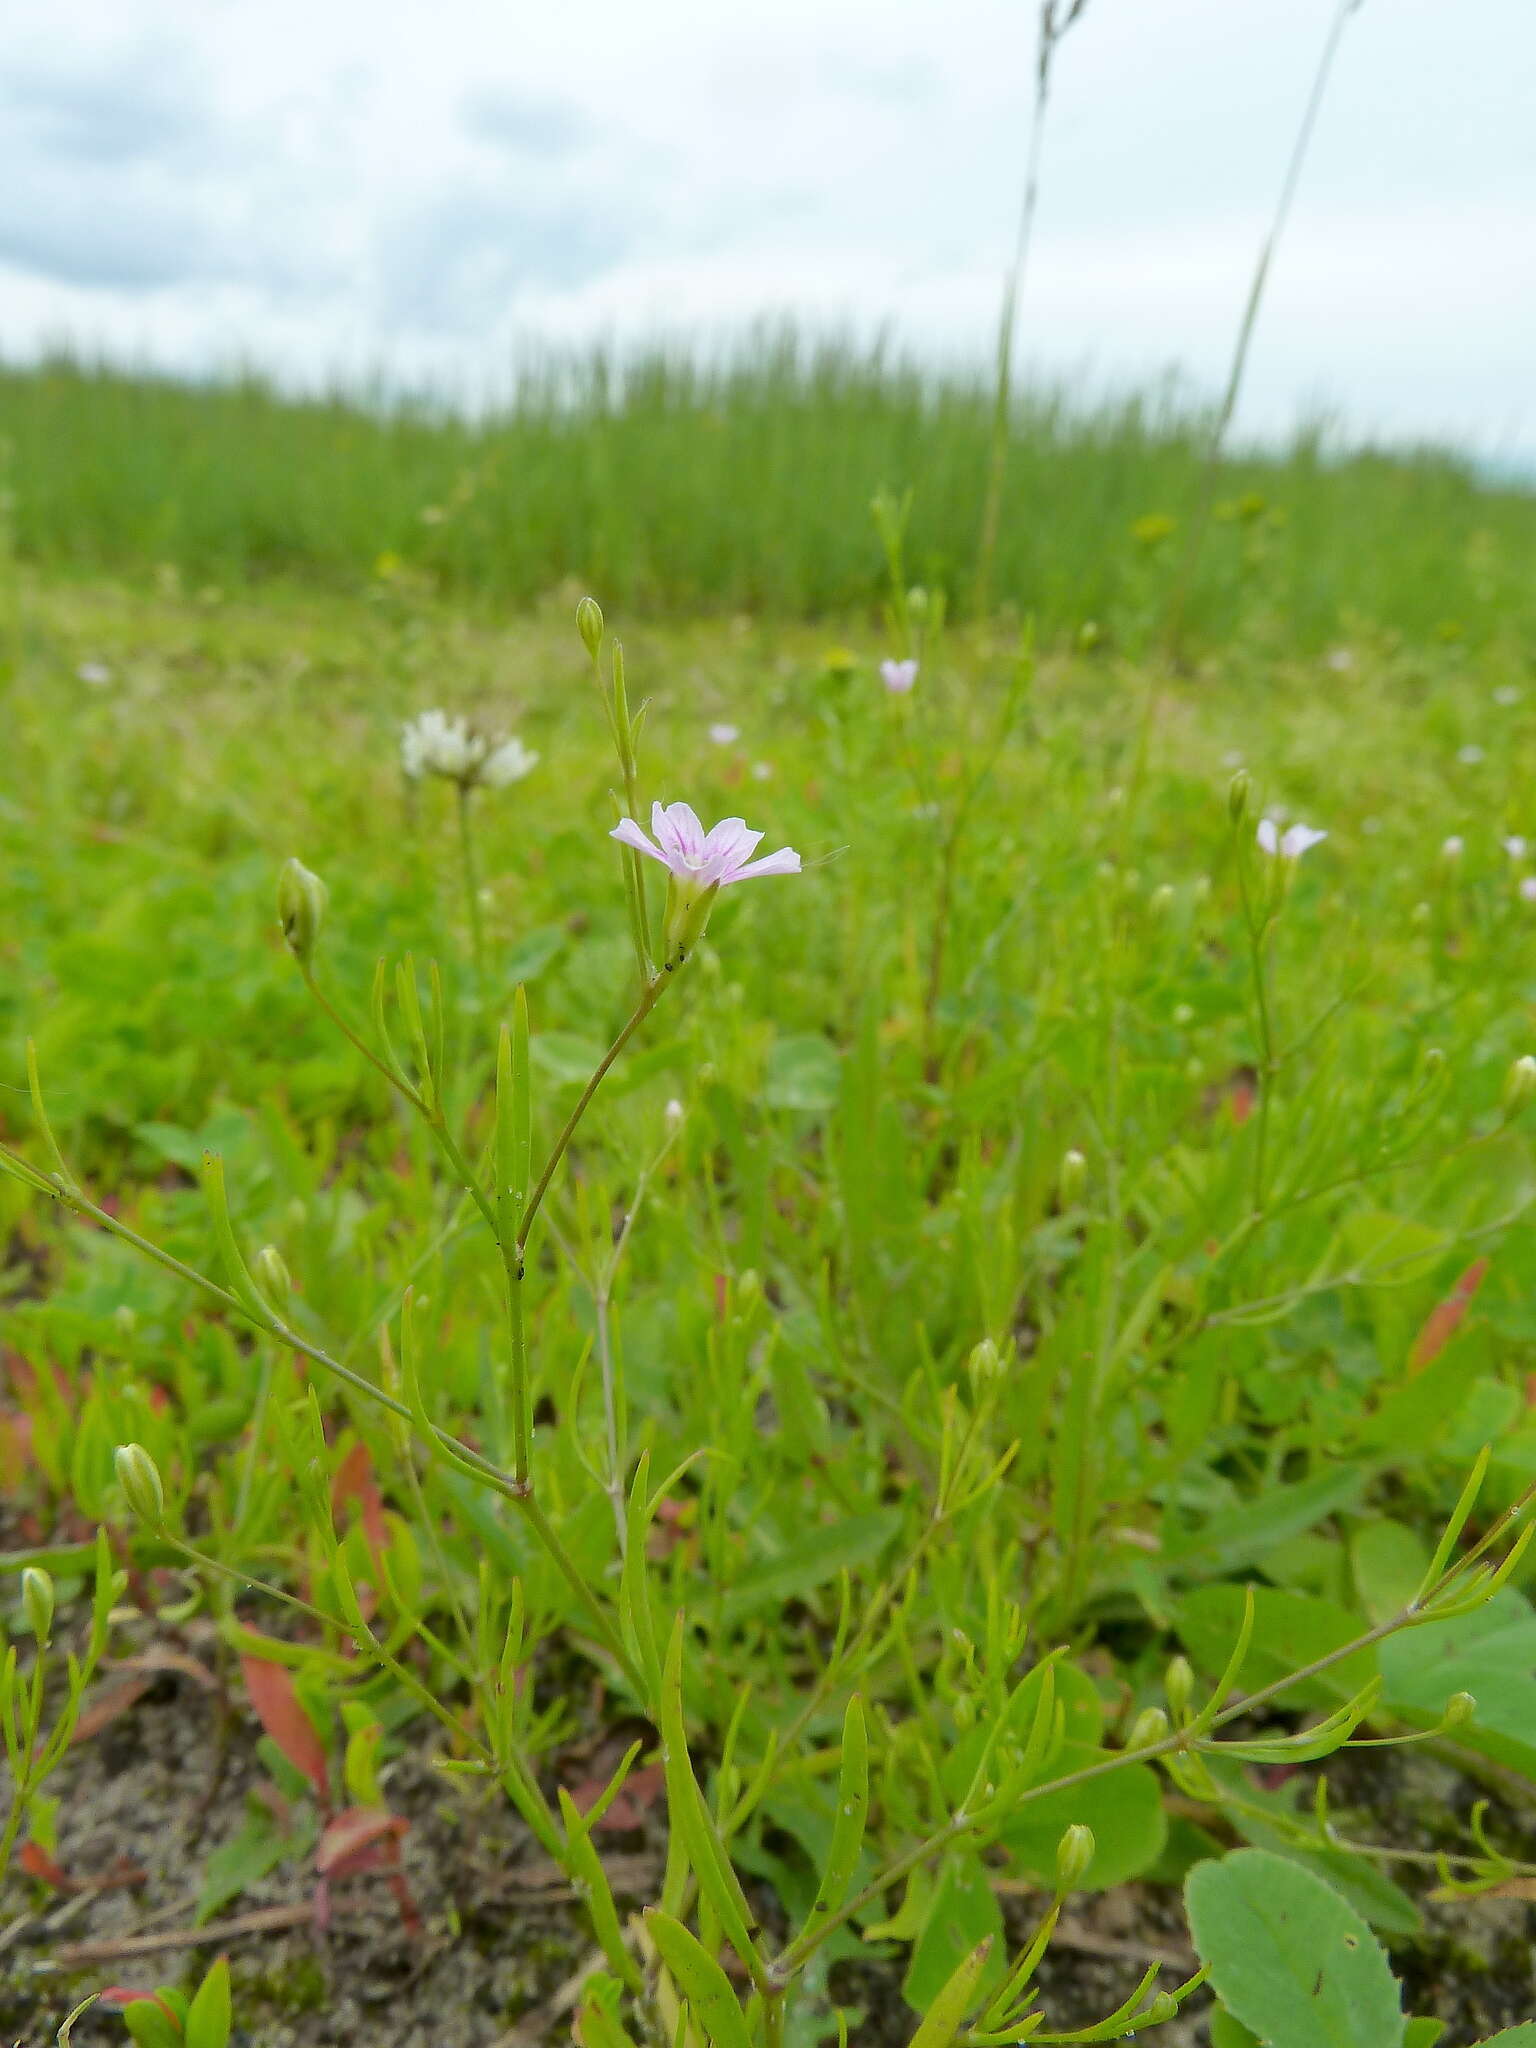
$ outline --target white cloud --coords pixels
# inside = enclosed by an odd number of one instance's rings
[[[484,387],[520,341],[727,330],[763,313],[792,312],[980,364],[986,359],[1016,203],[1033,75],[1033,8],[1008,0],[654,0],[573,0],[564,9],[474,1],[136,0],[128,37],[119,0],[11,0],[0,77],[0,346],[13,355],[61,336],[186,367],[239,355],[297,377],[391,369]],[[1536,268],[1521,259],[1536,211],[1536,160],[1529,147],[1536,21],[1528,0],[1480,0],[1448,20],[1443,0],[1369,0],[1352,18],[1258,334],[1242,423],[1271,431],[1324,403],[1369,429],[1536,450]],[[1180,365],[1207,390],[1218,380],[1335,0],[1094,0],[1059,53],[1037,245],[1021,326],[1021,352],[1043,375],[1125,383]]]

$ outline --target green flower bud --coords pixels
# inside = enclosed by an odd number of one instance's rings
[[[929,608],[929,595],[925,587],[919,585],[911,587],[907,594],[907,609],[910,616],[915,622],[922,623],[927,619]]]
[[[1174,1718],[1180,1721],[1188,1711],[1194,1688],[1194,1672],[1187,1658],[1177,1654],[1169,1663],[1165,1677],[1165,1690]]]
[[[1229,785],[1228,796],[1229,817],[1234,825],[1240,824],[1246,814],[1250,798],[1252,785],[1250,775],[1246,769],[1239,769],[1233,776]]]
[[[1156,920],[1166,919],[1172,912],[1176,898],[1176,892],[1171,884],[1163,883],[1154,890],[1148,900],[1148,914]]]
[[[1076,1888],[1085,1876],[1095,1854],[1096,1846],[1093,1830],[1083,1824],[1072,1824],[1063,1834],[1058,1845],[1056,1862],[1058,1888],[1064,1892]]]
[[[1463,1725],[1474,1718],[1477,1705],[1475,1697],[1468,1691],[1459,1691],[1451,1696],[1446,1705],[1442,1727],[1447,1730]]]
[[[1179,2009],[1178,2000],[1167,1990],[1157,1993],[1142,2013],[1137,2016],[1137,2028],[1164,2024],[1176,2016]]]
[[[1004,1369],[1002,1356],[994,1340],[985,1337],[972,1349],[966,1361],[966,1373],[976,1394],[1001,1375]]]
[[[326,914],[328,892],[323,882],[295,858],[289,858],[280,872],[278,888],[278,909],[283,935],[290,949],[302,966],[308,967]]]
[[[1513,1062],[1507,1074],[1502,1093],[1502,1112],[1507,1121],[1520,1114],[1536,1093],[1536,1056],[1522,1055]]]
[[[576,609],[576,620],[579,634],[590,657],[595,661],[604,637],[605,625],[601,608],[590,595],[582,597]]]
[[[46,1570],[28,1566],[22,1573],[22,1607],[29,1628],[39,1647],[45,1646],[50,1638],[55,1609],[55,1591],[52,1579]]]
[[[261,1295],[274,1314],[280,1318],[286,1315],[292,1292],[291,1276],[285,1262],[276,1247],[267,1244],[257,1253],[251,1264],[252,1277]]]
[[[1145,1709],[1137,1718],[1128,1736],[1127,1746],[1130,1750],[1148,1747],[1160,1741],[1169,1733],[1170,1725],[1168,1716],[1162,1708],[1154,1706]]]
[[[1058,1178],[1058,1199],[1062,1209],[1072,1209],[1079,1202],[1086,1184],[1087,1162],[1084,1154],[1076,1148],[1069,1148],[1062,1157]]]
[[[164,1520],[164,1492],[161,1478],[154,1460],[143,1446],[133,1443],[117,1447],[114,1457],[116,1477],[131,1511],[138,1518],[153,1527],[158,1527]]]

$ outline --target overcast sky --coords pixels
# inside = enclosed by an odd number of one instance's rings
[[[587,338],[719,337],[764,313],[897,338],[934,358],[986,356],[1013,227],[1032,89],[1034,0],[277,0],[0,0],[0,352],[15,358],[61,338],[122,357],[195,368],[249,359],[303,380],[379,369],[484,393],[520,344]],[[1367,0],[1351,19],[1259,331],[1241,424],[1271,433],[1325,407],[1364,433],[1455,438],[1485,454],[1536,460],[1536,0]],[[1150,380],[1175,367],[1203,389],[1218,382],[1335,0],[1093,0],[1059,53],[1033,271],[1026,288],[1019,353],[1031,370],[1094,390]]]

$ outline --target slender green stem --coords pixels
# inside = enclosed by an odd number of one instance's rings
[[[650,1014],[668,983],[668,971],[651,978],[643,991],[635,1009],[589,1079],[561,1131],[523,1213],[515,1247],[520,1255],[525,1249],[532,1225],[560,1161],[601,1083],[631,1038]]]
[[[330,1021],[344,1037],[382,1077],[422,1114],[431,1117],[427,1100],[383,1059],[348,1022],[326,995],[315,980],[311,966],[300,960],[300,971],[309,993]]]
[[[529,1362],[523,1294],[525,1268],[519,1247],[515,1243],[502,1246],[511,1356],[511,1395],[513,1415],[513,1436],[514,1476],[519,1487],[530,1487],[531,1441],[532,1430]]]
[[[472,791],[468,783],[456,783],[457,809],[462,877],[468,913],[477,994],[483,997],[485,990],[485,945],[478,872],[470,814]]]
[[[1252,1212],[1255,1219],[1263,1216],[1271,1099],[1278,1066],[1276,1055],[1264,947],[1271,917],[1257,915],[1249,886],[1247,850],[1240,844],[1236,847],[1239,884],[1250,952],[1258,1028],[1260,1058]]]

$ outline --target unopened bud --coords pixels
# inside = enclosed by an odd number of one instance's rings
[[[1174,2018],[1179,2010],[1178,2001],[1171,1992],[1165,1990],[1157,1993],[1147,2006],[1137,2017],[1138,2027],[1164,2024]]]
[[[135,1516],[153,1527],[158,1527],[164,1519],[164,1493],[161,1478],[154,1460],[142,1445],[131,1443],[117,1447],[114,1457],[116,1477],[129,1507]]]
[[[1475,1717],[1477,1703],[1474,1695],[1466,1691],[1459,1691],[1451,1696],[1446,1705],[1442,1725],[1445,1730],[1463,1725]]]
[[[252,1276],[264,1300],[277,1316],[284,1316],[288,1310],[292,1289],[291,1275],[282,1256],[275,1246],[266,1245],[256,1255],[251,1264]]]
[[[734,1304],[739,1313],[754,1308],[762,1298],[763,1288],[761,1277],[755,1268],[747,1268],[736,1278],[733,1291]]]
[[[46,1570],[36,1567],[26,1567],[22,1574],[22,1608],[29,1628],[39,1647],[45,1647],[50,1637],[55,1608],[55,1591],[52,1579]]]
[[[1177,1654],[1169,1663],[1165,1677],[1165,1690],[1174,1719],[1182,1719],[1188,1709],[1194,1690],[1194,1672],[1187,1658]]]
[[[605,628],[603,615],[600,607],[590,595],[581,598],[576,610],[576,620],[579,634],[590,657],[595,661],[603,640]]]
[[[1514,1061],[1507,1074],[1502,1094],[1502,1110],[1506,1119],[1512,1119],[1522,1111],[1536,1093],[1536,1058],[1530,1055],[1522,1055]]]
[[[920,623],[926,620],[929,610],[929,595],[925,587],[918,585],[911,588],[907,594],[907,610],[913,620]]]
[[[1169,1717],[1161,1707],[1152,1706],[1143,1710],[1132,1727],[1127,1740],[1127,1748],[1132,1749],[1142,1749],[1161,1741],[1169,1732]]]
[[[302,966],[309,966],[325,917],[329,895],[324,883],[295,858],[289,858],[280,872],[278,888],[278,913],[285,941]]]
[[[1095,1838],[1091,1829],[1083,1824],[1072,1824],[1063,1834],[1058,1845],[1056,1862],[1058,1888],[1063,1891],[1072,1890],[1080,1884],[1093,1860],[1096,1848]]]
[[[1426,1077],[1436,1076],[1445,1068],[1446,1056],[1442,1048],[1432,1046],[1424,1050],[1421,1061],[1421,1072]]]
[[[1085,1186],[1087,1175],[1087,1163],[1085,1155],[1077,1148],[1069,1148],[1062,1157],[1058,1179],[1058,1193],[1060,1205],[1063,1209],[1071,1209],[1079,1202]]]
[[[675,1133],[682,1125],[685,1115],[684,1107],[680,1099],[672,1098],[666,1104],[664,1110],[664,1121],[669,1133]]]
[[[966,1371],[974,1392],[979,1392],[1003,1373],[1003,1360],[996,1342],[989,1337],[982,1340],[970,1351],[966,1363]]]
[[[1168,883],[1162,883],[1154,890],[1148,900],[1148,914],[1155,919],[1163,920],[1170,914],[1174,906],[1176,893],[1172,885]]]
[[[1251,793],[1251,777],[1246,769],[1239,769],[1232,777],[1228,791],[1228,812],[1234,825],[1241,823],[1246,814]]]

